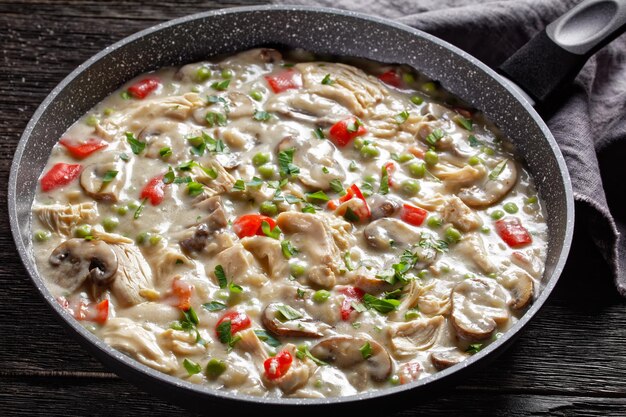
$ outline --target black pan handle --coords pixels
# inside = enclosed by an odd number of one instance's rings
[[[626,0],[585,0],[550,24],[540,33],[533,38],[499,67],[499,72],[523,89],[536,103],[540,107],[550,107],[560,96],[563,91],[563,87],[571,83],[586,62],[596,51],[610,42],[626,29]]]

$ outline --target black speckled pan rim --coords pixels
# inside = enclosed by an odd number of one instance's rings
[[[427,386],[443,380],[454,374],[472,367],[483,359],[495,355],[497,351],[502,351],[539,310],[545,302],[556,284],[567,258],[573,234],[574,208],[572,192],[569,175],[559,148],[547,127],[528,102],[493,71],[476,59],[455,47],[431,35],[392,21],[358,13],[325,8],[285,6],[257,6],[226,9],[196,14],[163,23],[134,34],[106,48],[82,64],[62,81],[41,104],[26,127],[16,150],[10,174],[8,193],[8,204],[11,228],[18,252],[33,283],[64,325],[79,336],[78,340],[96,356],[120,373],[133,381],[171,389],[173,393],[189,394],[195,398],[211,398],[240,401],[253,404],[280,405],[318,405],[348,403],[377,398]],[[25,153],[28,140],[44,113],[71,82],[77,78],[87,69],[111,53],[153,33],[182,26],[196,20],[251,12],[266,13],[280,12],[303,13],[338,16],[347,19],[357,19],[373,25],[384,26],[407,33],[448,51],[470,64],[478,71],[486,74],[519,103],[540,129],[557,163],[562,176],[566,221],[558,259],[549,276],[544,277],[545,286],[535,302],[518,322],[500,338],[480,352],[457,365],[433,375],[408,384],[349,396],[315,399],[259,397],[212,389],[187,382],[152,369],[115,350],[84,328],[59,305],[46,287],[36,269],[28,246],[23,239],[29,232],[23,230],[22,225],[25,213],[18,208],[18,201],[24,197],[17,195],[18,171],[24,159],[30,157]]]

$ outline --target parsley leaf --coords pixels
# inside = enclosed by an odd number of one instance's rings
[[[313,193],[306,193],[306,199],[309,201],[313,200],[314,201],[320,201],[325,202],[330,200],[330,199],[326,194],[325,192],[320,190]]]
[[[185,358],[183,362],[183,366],[187,371],[190,377],[191,376],[200,373],[202,369],[200,365],[186,358]]]
[[[171,147],[164,147],[159,150],[159,154],[162,159],[166,159],[172,155],[172,151]]]
[[[290,306],[285,304],[278,304],[276,308],[283,318],[288,321],[298,319],[303,317],[303,314],[296,310]]]
[[[271,228],[270,224],[266,221],[262,221],[261,228],[262,232],[268,237],[275,239],[279,239],[280,233],[281,235],[281,230],[278,226],[274,226],[274,228]]]
[[[469,143],[471,147],[477,147],[481,146],[481,142],[473,135],[469,135],[468,138]]]
[[[387,168],[387,164],[386,164],[382,166],[381,171],[381,178],[379,190],[379,194],[384,195],[388,194],[389,192],[389,173]]]
[[[400,302],[399,300],[391,299],[380,299],[366,293],[363,298],[363,304],[368,308],[372,308],[381,313],[386,314],[394,310],[399,306]]]
[[[325,139],[325,135],[324,132],[320,126],[313,131],[314,136],[318,139]]]
[[[326,85],[332,85],[334,82],[335,81],[331,79],[330,74],[326,74],[324,78],[322,79],[321,84]]]
[[[296,148],[291,148],[284,151],[279,152],[278,157],[278,163],[281,176],[291,176],[296,175],[300,173],[300,169],[292,163],[293,161],[293,156]]]
[[[255,110],[253,117],[254,120],[261,121],[267,121],[271,119],[272,118],[272,114],[268,112]]]
[[[227,119],[226,115],[222,114],[223,113],[211,112],[209,110],[205,116],[205,120],[207,123],[209,127],[220,126],[225,126],[227,123]]]
[[[147,200],[147,198],[144,198],[138,208],[135,210],[134,215],[134,219],[138,219],[140,217],[144,207]]]
[[[230,83],[230,79],[229,79],[218,82],[215,82],[211,84],[211,88],[212,88],[219,91],[223,91],[227,89]]]
[[[231,325],[231,321],[229,320],[225,320],[217,326],[216,331],[219,339],[222,343],[231,345],[232,340]]]
[[[146,147],[146,143],[140,141],[136,138],[132,132],[126,132],[125,135],[133,153],[137,155],[141,153],[145,148]]]
[[[445,135],[443,130],[438,128],[438,129],[433,130],[425,139],[426,142],[432,146],[435,146],[440,139]]]
[[[210,312],[220,311],[225,309],[229,307],[225,304],[218,301],[213,301],[206,303],[202,304],[203,308]]]
[[[311,359],[315,364],[319,366],[324,366],[329,364],[317,358],[311,354],[308,348],[309,347],[305,345],[301,345],[297,347],[296,355],[299,359],[303,360],[305,357]]]
[[[203,192],[203,185],[200,183],[193,181],[191,181],[187,183],[187,193],[191,196],[197,196]]]
[[[272,347],[278,347],[282,345],[282,344],[279,340],[275,338],[266,331],[264,330],[254,330],[254,332],[260,340]]]
[[[454,118],[454,121],[460,126],[469,131],[473,131],[473,120],[471,119],[466,118],[462,116],[458,116]]]
[[[357,118],[355,118],[348,123],[346,128],[348,132],[353,133],[358,131],[359,129],[359,127],[363,126],[363,123]]]
[[[284,240],[282,241],[281,242],[281,247],[283,256],[287,259],[290,259],[299,252],[291,243],[289,240]]]
[[[363,346],[359,347],[359,351],[360,351],[363,358],[365,360],[372,356],[372,348],[369,342],[366,342]]]
[[[315,214],[317,210],[316,209],[312,204],[306,204],[302,209],[301,211],[304,213],[310,213]]]
[[[466,352],[472,355],[478,353],[484,347],[482,343],[477,343],[473,344],[470,344],[466,350]]]
[[[496,166],[489,174],[489,179],[493,181],[495,181],[497,178],[504,170],[508,161],[509,160],[505,159],[496,165]]]
[[[224,269],[223,269],[222,265],[216,265],[214,269],[214,273],[218,281],[219,287],[222,289],[226,288],[228,284]]]
[[[335,178],[330,181],[329,184],[331,188],[334,192],[338,193],[342,196],[346,194],[346,192],[343,186],[343,185],[339,179]]]
[[[117,170],[108,170],[103,177],[101,189],[103,188],[112,181],[117,176],[118,172]]]
[[[354,223],[359,221],[360,219],[360,217],[354,211],[351,207],[347,207],[343,217],[348,221]]]

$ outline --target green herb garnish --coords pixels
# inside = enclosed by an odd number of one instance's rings
[[[509,160],[505,159],[496,165],[496,166],[489,174],[489,179],[493,181],[495,181],[497,178],[504,170],[508,161]]]
[[[220,311],[225,309],[229,307],[225,304],[218,301],[213,301],[206,303],[202,304],[203,308],[210,312]]]
[[[432,146],[435,146],[437,143],[445,134],[443,130],[438,128],[438,129],[433,130],[425,139],[426,142]]]
[[[185,358],[183,362],[183,366],[187,371],[189,376],[191,376],[200,373],[202,369],[200,365],[186,358]]]
[[[369,294],[365,294],[363,298],[363,304],[368,308],[372,308],[381,313],[386,314],[396,309],[399,305],[401,301],[394,299],[381,299],[373,296]]]
[[[366,342],[364,345],[359,348],[359,352],[360,351],[362,356],[365,360],[372,356],[372,348],[369,342]]]
[[[211,84],[211,88],[212,88],[219,91],[223,91],[227,89],[230,83],[230,79],[227,79],[219,82],[215,82]]]
[[[287,259],[290,259],[299,252],[291,243],[289,240],[284,240],[282,241],[281,242],[281,247],[283,256]]]
[[[187,193],[191,196],[197,196],[203,192],[203,185],[200,183],[194,181],[190,181],[187,185]]]
[[[219,286],[221,289],[225,289],[227,287],[228,283],[226,275],[222,265],[216,265],[214,269],[214,273],[218,281]]]
[[[313,131],[314,136],[318,139],[325,139],[325,135],[324,132],[320,126]]]
[[[132,132],[126,132],[125,135],[133,153],[137,155],[141,153],[145,148],[146,147],[146,143],[140,141],[136,138]]]
[[[278,304],[276,308],[283,318],[288,321],[298,319],[303,317],[303,314],[291,307],[291,306],[283,304]]]
[[[253,117],[254,120],[261,121],[267,121],[271,119],[272,118],[272,114],[268,112],[255,110]]]
[[[259,339],[267,344],[272,347],[278,347],[282,345],[282,344],[279,340],[275,338],[266,331],[264,330],[254,330],[254,332]]]
[[[335,82],[331,79],[330,74],[326,74],[324,78],[322,79],[321,84],[326,85],[331,85]]]

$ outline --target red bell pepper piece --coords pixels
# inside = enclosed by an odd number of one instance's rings
[[[67,150],[73,157],[78,159],[82,159],[103,148],[108,146],[107,142],[96,138],[89,138],[86,142],[80,143],[75,143],[70,139],[66,138],[62,138],[59,143],[64,146]]]
[[[421,371],[421,367],[419,362],[409,362],[402,365],[399,370],[399,380],[400,384],[405,384],[417,380]]]
[[[301,77],[300,73],[296,70],[290,69],[277,74],[264,76],[266,80],[273,91],[273,92],[277,94],[290,89],[295,89],[299,88],[302,84]]]
[[[107,321],[109,312],[109,300],[106,299],[98,303],[90,303],[83,299],[81,299],[77,302],[71,302],[64,297],[59,297],[57,300],[61,306],[74,316],[75,319],[81,321],[92,321],[100,324],[104,324]]]
[[[355,212],[359,217],[361,221],[366,220],[371,216],[371,212],[365,198],[360,190],[356,184],[352,184],[346,191],[346,195],[340,197],[339,202],[343,203],[353,198],[357,198],[363,202],[362,206]]]
[[[191,305],[191,299],[194,288],[193,285],[180,279],[180,277],[178,277],[173,280],[172,285],[172,292],[177,299],[176,302],[176,306],[180,309],[186,311],[190,309]]]
[[[400,75],[394,70],[390,70],[382,74],[380,74],[378,78],[385,83],[394,87],[399,87],[402,85],[402,81]]]
[[[275,356],[267,359],[264,363],[265,374],[268,379],[273,380],[277,379],[285,375],[288,371],[293,361],[293,357],[288,351],[284,350]]]
[[[334,124],[329,131],[329,137],[340,147],[346,146],[350,141],[359,136],[361,136],[367,133],[367,131],[360,120],[355,117],[349,117]]]
[[[407,204],[404,204],[402,208],[401,215],[401,219],[405,222],[414,226],[421,226],[428,215],[428,211],[424,210],[424,209]]]
[[[76,164],[57,163],[45,174],[41,177],[40,182],[42,190],[46,192],[68,184],[78,177],[82,169],[82,165]]]
[[[340,309],[341,316],[342,320],[346,321],[349,319],[351,312],[355,309],[352,305],[353,302],[360,302],[365,294],[365,292],[359,288],[349,286],[339,291],[345,296]]]
[[[135,99],[143,99],[155,90],[157,89],[160,84],[159,79],[154,77],[150,77],[139,81],[132,85],[128,89],[128,93],[132,95]]]
[[[164,197],[164,189],[166,184],[163,181],[163,175],[159,175],[152,178],[144,187],[141,192],[140,197],[142,199],[149,199],[152,205],[158,205],[163,201]]]
[[[391,161],[386,163],[383,167],[383,168],[387,173],[388,182],[388,186],[391,187],[393,186],[393,182],[392,175],[396,170],[396,165],[392,162]]]
[[[263,236],[262,225],[263,221],[268,222],[271,231],[276,227],[276,222],[270,217],[258,214],[249,214],[245,215],[242,215],[233,222],[233,230],[239,238],[247,237],[257,235]]]
[[[231,336],[238,332],[247,328],[251,326],[251,321],[249,317],[245,313],[238,311],[231,311],[224,314],[219,320],[216,325],[216,334],[218,337],[220,336],[218,330],[217,330],[221,324],[229,320],[231,324]]]
[[[523,227],[519,218],[512,216],[508,216],[494,223],[498,234],[507,245],[512,248],[522,246],[532,242],[532,238],[527,229]]]

